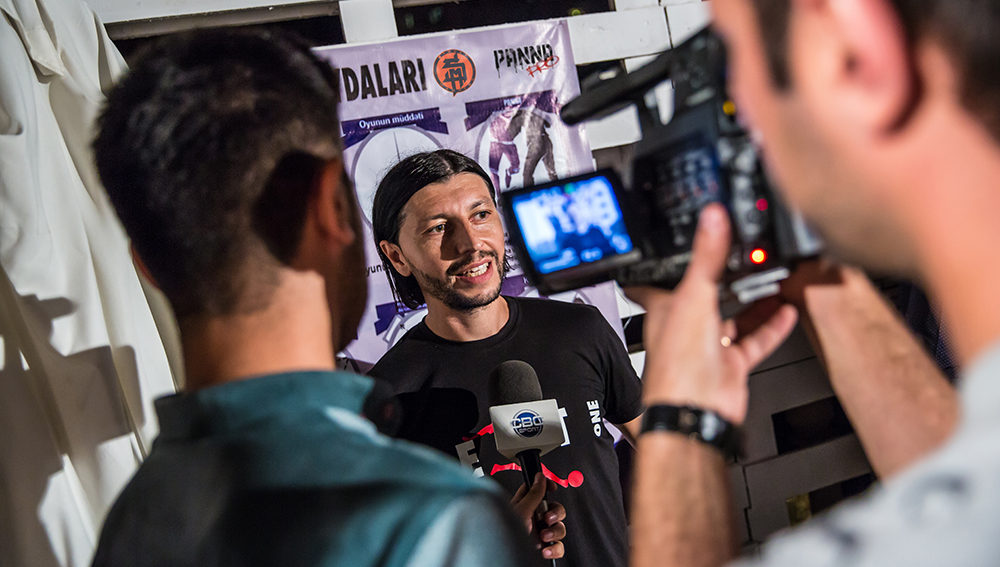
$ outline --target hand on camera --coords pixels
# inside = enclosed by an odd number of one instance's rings
[[[715,411],[734,424],[741,424],[745,418],[747,402],[747,378],[749,371],[779,346],[796,323],[796,309],[775,298],[759,302],[746,310],[735,320],[723,321],[720,316],[718,283],[723,273],[730,242],[730,230],[724,207],[711,204],[702,211],[693,245],[693,256],[682,281],[672,293],[653,287],[634,287],[626,290],[627,295],[647,310],[643,332],[646,357],[643,379],[643,398],[646,405],[659,404],[690,405]]]

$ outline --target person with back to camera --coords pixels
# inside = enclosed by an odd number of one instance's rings
[[[113,204],[132,241],[136,258],[169,299],[179,322],[187,381],[183,392],[156,401],[161,430],[150,453],[117,500],[104,523],[93,564],[195,566],[230,565],[334,566],[526,565],[538,558],[501,492],[425,449],[381,436],[363,412],[374,385],[371,379],[335,370],[335,354],[354,338],[367,295],[360,215],[352,187],[344,172],[336,109],[337,85],[330,67],[293,38],[273,31],[193,31],[165,38],[149,47],[108,97],[94,145],[99,172]],[[513,503],[526,519],[544,496],[544,482]],[[561,509],[554,506],[547,527],[558,539],[564,534]]]
[[[490,426],[488,385],[491,371],[507,359],[527,362],[536,370],[543,398],[556,400],[563,412],[569,442],[542,458],[550,479],[563,485],[549,499],[563,504],[567,511],[564,565],[613,567],[627,564],[627,528],[613,438],[602,419],[618,425],[628,437],[641,416],[640,384],[621,339],[595,307],[542,299],[502,296],[501,287],[508,267],[503,233],[490,176],[473,159],[445,149],[413,155],[392,166],[380,183],[373,202],[373,230],[391,286],[403,304],[412,309],[427,304],[427,316],[411,330],[370,370],[372,375],[390,382],[405,402],[400,437],[437,448],[473,466],[478,475],[490,475],[512,493],[522,483],[518,466],[497,453]]]
[[[833,255],[843,260],[920,280],[940,307],[962,369],[957,395],[920,361],[905,356],[914,351],[876,315],[859,312],[854,296],[871,296],[867,282],[851,269],[842,272],[840,285],[795,285],[788,295],[803,309],[822,345],[834,386],[883,482],[869,493],[767,543],[758,559],[747,559],[743,565],[846,566],[979,566],[996,564],[1000,546],[995,531],[1000,518],[1000,310],[996,289],[1000,267],[993,259],[1000,231],[995,212],[1000,210],[1000,84],[995,60],[1000,50],[1000,11],[996,3],[973,0],[714,0],[715,26],[729,46],[731,91],[749,124],[761,134],[767,165],[785,196],[819,228]],[[649,309],[644,330],[648,349],[643,394],[648,405],[695,406],[738,424],[746,411],[746,371],[778,344],[795,319],[794,310],[781,305],[758,330],[742,334],[718,317],[715,282],[721,272],[728,241],[728,223],[719,207],[703,211],[691,266],[674,294],[639,288],[631,293]],[[668,426],[640,437],[634,516],[633,565],[721,565],[733,556],[731,521],[721,474],[723,459],[711,444],[681,437]],[[865,368],[859,361],[872,363],[867,374],[844,380],[844,370]]]

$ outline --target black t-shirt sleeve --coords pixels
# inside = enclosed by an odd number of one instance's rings
[[[641,391],[641,382],[635,371],[624,345],[620,338],[600,312],[595,309],[594,314],[596,315],[592,332],[600,352],[603,373],[605,380],[605,419],[616,425],[627,423],[642,414]]]
[[[376,363],[367,373],[370,377],[382,380],[395,386],[398,381],[398,377],[402,373],[403,369],[399,356],[394,353],[390,350],[377,361]]]
[[[420,388],[423,380],[427,378],[429,371],[426,344],[422,339],[420,324],[410,330],[376,362],[367,374],[371,377],[381,380],[391,385],[396,392],[412,391]]]

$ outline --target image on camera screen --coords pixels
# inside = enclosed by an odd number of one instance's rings
[[[588,264],[631,252],[635,246],[628,234],[620,206],[614,192],[613,184],[604,174],[516,195],[512,200],[511,206],[524,240],[527,251],[537,272],[546,274],[584,264]]]

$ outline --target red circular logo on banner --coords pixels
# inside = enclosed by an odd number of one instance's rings
[[[434,65],[434,76],[439,85],[454,96],[470,87],[474,82],[476,75],[475,63],[465,52],[455,49],[451,49],[443,52],[436,57]]]

